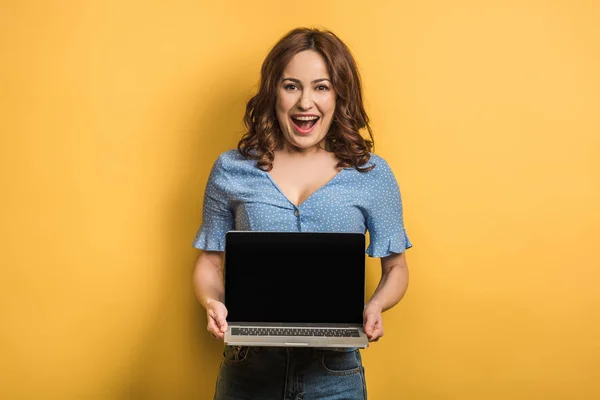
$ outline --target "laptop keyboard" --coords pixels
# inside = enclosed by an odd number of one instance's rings
[[[298,328],[263,328],[249,327],[247,328],[243,327],[241,328],[232,328],[231,335],[248,336],[297,336],[320,337],[360,337],[358,329],[351,328],[331,329]]]

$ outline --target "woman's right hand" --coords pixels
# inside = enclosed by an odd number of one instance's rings
[[[224,340],[224,334],[227,330],[228,325],[226,320],[227,314],[227,310],[225,306],[222,302],[215,300],[209,300],[206,307],[207,313],[207,321],[208,319],[207,329],[215,339]]]

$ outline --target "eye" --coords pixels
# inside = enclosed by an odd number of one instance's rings
[[[320,85],[315,88],[319,91],[324,91],[329,90],[329,87],[325,85]]]
[[[290,90],[289,91],[297,89],[297,86],[293,84],[288,84],[284,86],[285,91],[286,90]]]

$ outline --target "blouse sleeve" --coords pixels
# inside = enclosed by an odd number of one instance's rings
[[[230,204],[228,192],[228,179],[223,160],[221,155],[214,164],[209,177],[206,187],[203,204],[202,223],[197,233],[193,242],[194,247],[202,250],[215,251],[225,251],[225,234],[234,227],[234,216]]]
[[[407,236],[404,225],[403,218],[403,209],[399,187],[392,171],[386,161],[379,158],[374,169],[368,173],[373,173],[373,176],[370,196],[371,200],[370,206],[367,211],[367,229],[369,232],[370,242],[366,252],[370,257],[385,257],[395,253],[402,253],[412,245]]]

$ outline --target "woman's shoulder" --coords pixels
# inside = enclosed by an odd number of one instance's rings
[[[228,150],[223,152],[218,156],[217,161],[224,163],[235,162],[240,160],[245,159],[239,152],[237,149],[230,149]]]
[[[373,165],[377,166],[378,164],[382,164],[386,166],[388,166],[387,161],[382,157],[374,153],[369,153],[370,157],[368,163],[367,161],[367,165]]]
[[[353,167],[347,167],[349,174],[345,175],[354,182],[352,183],[357,185],[373,188],[395,179],[394,175],[387,161],[382,157],[372,153],[369,153],[370,157],[368,161],[361,168],[372,168],[366,171],[360,171]]]
[[[255,161],[244,156],[236,149],[230,149],[220,154],[215,162],[215,167],[224,171],[231,172],[251,171],[251,170],[255,169]]]
[[[371,175],[379,175],[388,171],[390,171],[390,167],[387,161],[382,157],[373,153],[369,153],[370,157],[368,162],[364,164],[363,168],[364,167],[374,167],[369,171],[364,173]]]
[[[370,153],[369,161],[362,166],[366,168],[372,167],[371,169],[365,172],[360,172],[355,169],[354,178],[364,182],[369,187],[373,188],[382,185],[387,185],[392,182],[396,182],[395,174],[393,172],[388,162],[382,157],[376,154]]]

